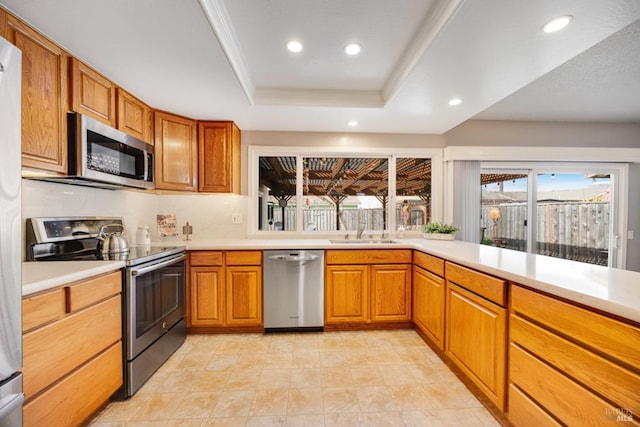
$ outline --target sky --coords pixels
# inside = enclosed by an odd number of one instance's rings
[[[610,181],[608,178],[598,178],[595,184],[591,178],[587,178],[582,174],[538,174],[538,191],[541,192],[587,188],[593,188],[595,185],[603,187],[604,190],[609,187]],[[516,192],[527,191],[527,178],[521,178],[514,181],[505,181],[503,191],[508,192]],[[495,184],[487,184],[486,191],[497,191],[499,185]]]

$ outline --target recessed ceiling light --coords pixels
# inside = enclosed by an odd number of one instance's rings
[[[565,15],[556,18],[550,21],[543,26],[543,31],[546,33],[551,33],[556,32],[564,28],[569,24],[573,17],[570,15]]]
[[[303,46],[299,41],[295,40],[292,40],[288,41],[286,46],[289,51],[293,53],[297,53],[303,50]]]
[[[352,120],[348,122],[348,126],[353,127],[357,126],[358,124],[358,122],[354,120]]]
[[[449,106],[456,106],[462,103],[462,99],[460,98],[453,98],[449,100],[448,103]]]
[[[360,53],[361,49],[361,45],[357,43],[351,43],[346,45],[344,49],[346,54],[351,55],[356,55]]]

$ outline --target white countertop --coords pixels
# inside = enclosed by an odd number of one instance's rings
[[[190,250],[231,250],[306,249],[376,249],[403,248],[416,249],[501,278],[525,285],[538,290],[640,323],[640,273],[554,258],[459,241],[440,241],[415,238],[411,239],[394,239],[397,243],[387,244],[373,243],[332,243],[327,239],[253,239],[221,240],[197,240],[180,242]],[[70,261],[66,262],[23,262],[23,296],[32,293],[122,268],[125,263],[120,261]]]
[[[415,238],[413,239],[394,239],[397,243],[388,244],[370,243],[332,243],[326,239],[297,239],[197,240],[184,242],[188,250],[291,249],[346,249],[407,248],[416,249],[498,277],[521,284],[640,323],[640,273],[522,252],[459,241],[440,241]]]
[[[93,276],[118,270],[126,265],[123,261],[62,261],[60,262],[26,262],[22,263],[22,295],[25,296],[41,291],[88,278]]]

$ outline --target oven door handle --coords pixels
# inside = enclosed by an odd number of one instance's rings
[[[156,270],[176,263],[186,259],[185,253],[180,255],[169,259],[152,265],[139,268],[132,268],[129,273],[133,276],[144,274],[150,271]]]

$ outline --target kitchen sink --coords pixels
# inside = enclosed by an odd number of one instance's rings
[[[341,240],[330,240],[331,243],[340,244],[393,244],[400,243],[389,239],[375,239],[347,240],[343,239]]]

